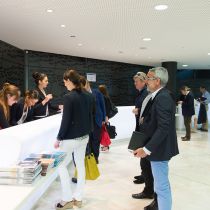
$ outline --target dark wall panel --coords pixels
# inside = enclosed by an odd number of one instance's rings
[[[36,71],[42,72],[47,74],[49,79],[49,83],[48,92],[53,94],[55,98],[61,99],[66,90],[63,84],[62,77],[65,70],[69,68],[77,70],[82,75],[86,76],[86,73],[96,73],[97,82],[90,85],[94,88],[97,88],[101,84],[105,84],[108,88],[108,90],[113,101],[117,105],[133,105],[135,100],[136,92],[133,83],[133,75],[138,71],[148,71],[149,67],[145,66],[133,65],[124,63],[116,62],[85,58],[70,56],[39,52],[32,51],[28,51],[28,62],[29,88],[35,88],[33,77],[32,79],[32,73]]]
[[[19,88],[20,86],[21,91],[24,91],[24,51],[20,49],[6,43],[2,41],[0,41],[0,85],[1,87],[3,83],[8,82],[17,85]]]

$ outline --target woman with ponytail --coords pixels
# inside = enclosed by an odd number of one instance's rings
[[[50,110],[58,111],[58,110],[62,108],[62,106],[61,105],[57,106],[53,106],[50,102],[53,97],[53,95],[51,94],[47,94],[45,90],[47,88],[48,84],[48,78],[46,74],[37,72],[34,72],[32,75],[34,79],[36,86],[36,90],[38,91],[39,95],[38,102],[35,104],[34,109],[34,118],[36,119],[40,119],[44,117],[46,117],[50,115]]]
[[[32,121],[33,119],[33,106],[38,102],[39,94],[37,90],[30,90],[25,92],[25,97],[19,100],[15,106],[11,114],[11,124],[14,125],[23,124],[21,123]]]
[[[0,129],[8,128],[9,127],[10,115],[10,107],[15,103],[16,103],[20,96],[20,92],[19,88],[15,86],[8,83],[5,83],[3,86],[2,90],[0,92]]]

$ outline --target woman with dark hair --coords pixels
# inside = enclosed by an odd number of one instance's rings
[[[84,191],[85,179],[85,167],[84,163],[86,147],[88,142],[89,137],[92,127],[92,116],[93,108],[92,97],[85,91],[83,89],[80,82],[80,75],[74,70],[67,70],[64,74],[63,78],[64,84],[69,91],[64,97],[64,106],[61,125],[54,147],[59,148],[63,151],[67,153],[65,160],[61,164],[58,169],[60,177],[62,190],[62,200],[56,204],[56,209],[61,210],[73,208],[74,205],[78,207],[82,207],[82,200]],[[67,167],[68,163],[72,160],[72,153],[74,153],[74,158],[77,168],[78,175],[76,191],[73,193],[71,189],[70,183],[70,179]]]
[[[58,111],[60,109],[62,109],[62,106],[52,106],[50,102],[50,101],[53,97],[52,94],[47,94],[45,90],[47,88],[48,84],[48,78],[46,74],[37,72],[34,72],[32,75],[34,79],[36,86],[36,90],[38,91],[39,95],[38,101],[35,105],[34,108],[34,118],[36,119],[40,119],[44,117],[46,117],[50,115],[50,109]]]
[[[182,114],[184,118],[184,123],[186,130],[186,135],[183,137],[181,137],[182,141],[190,141],[191,135],[191,119],[194,114],[195,114],[194,105],[194,98],[191,92],[190,93],[190,88],[186,86],[182,86],[180,89],[180,91],[182,95],[180,98],[180,102],[179,100],[178,104],[179,102],[182,106]]]
[[[99,85],[99,91],[103,94],[105,105],[106,116],[105,119],[105,123],[109,123],[109,117],[110,119],[109,113],[110,113],[112,108],[112,104],[110,103],[112,103],[108,93],[106,85]],[[102,145],[101,150],[104,151],[108,151],[109,149],[109,145]]]
[[[10,107],[15,103],[16,103],[19,98],[19,88],[15,86],[8,83],[5,83],[3,86],[2,90],[0,92],[0,129],[8,128],[9,127],[10,115]]]
[[[33,119],[33,106],[37,103],[39,98],[39,94],[37,90],[30,90],[25,92],[25,98],[20,99],[15,105],[12,111],[11,116],[11,124],[14,125],[23,124],[21,123],[32,121]]]

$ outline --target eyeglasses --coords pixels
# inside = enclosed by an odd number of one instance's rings
[[[157,80],[159,78],[155,77],[147,77],[147,80],[153,81],[151,80]]]

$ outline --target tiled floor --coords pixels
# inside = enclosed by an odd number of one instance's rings
[[[88,181],[85,188],[84,207],[80,210],[140,210],[151,201],[149,200],[136,200],[131,198],[131,194],[141,192],[143,188],[143,185],[137,185],[133,184],[133,176],[139,174],[139,159],[133,157],[132,154],[127,151],[127,141],[115,142],[111,148],[110,152],[101,154],[99,167],[100,169],[101,175],[99,179],[95,181]],[[209,205],[210,195],[210,143],[209,136],[210,134],[198,132],[192,135],[192,141],[188,142],[184,142],[180,141],[180,136],[184,133],[178,132],[180,154],[170,162],[170,177],[173,196],[173,210],[205,210],[210,209]],[[49,210],[54,209],[54,203],[60,199],[60,184],[57,180],[49,189],[33,210]]]

